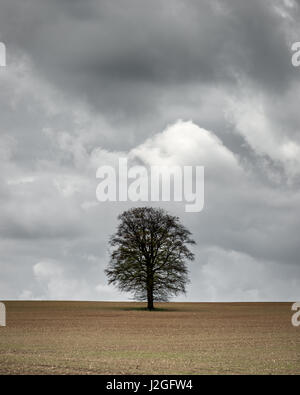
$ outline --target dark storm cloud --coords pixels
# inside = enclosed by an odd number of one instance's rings
[[[188,99],[179,93],[184,85],[193,84],[201,91],[201,85],[234,85],[241,74],[254,81],[258,90],[263,86],[277,95],[287,88],[296,76],[291,73],[289,37],[286,33],[287,23],[291,32],[299,17],[299,10],[291,10],[291,18],[287,22],[274,10],[275,2],[205,1],[156,1],[152,3],[138,0],[118,1],[57,1],[53,2],[30,0],[21,3],[12,1],[3,3],[0,19],[0,29],[3,37],[11,48],[26,52],[32,60],[38,72],[50,82],[69,95],[87,100],[95,111],[100,111],[124,132],[121,125],[129,123],[138,139],[158,129],[171,119],[164,119],[160,122],[154,121],[160,114],[160,98],[167,94],[168,100],[184,108]],[[146,120],[149,125],[141,131],[140,122]],[[183,110],[176,116],[184,118],[188,111]],[[175,87],[178,91],[170,97],[169,89]],[[199,117],[199,109],[192,117]]]

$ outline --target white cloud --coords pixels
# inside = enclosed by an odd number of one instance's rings
[[[192,278],[198,278],[197,283],[192,283],[187,297],[190,300],[215,301],[283,301],[293,301],[298,300],[299,296],[300,282],[300,268],[295,265],[288,265],[283,268],[280,264],[275,262],[256,259],[246,254],[231,250],[226,250],[216,247],[211,247],[197,252],[197,261],[191,266]],[[205,262],[200,262],[202,258]]]
[[[47,259],[37,263],[33,267],[33,273],[40,290],[39,295],[37,292],[30,289],[24,289],[19,296],[19,299],[35,299],[58,300],[122,300],[126,299],[126,295],[120,293],[113,287],[100,283],[94,285],[87,281],[85,277],[78,278],[67,271],[62,263]]]
[[[213,169],[222,167],[224,172],[229,171],[236,174],[239,170],[238,160],[231,151],[226,148],[218,137],[213,132],[203,129],[191,121],[184,121],[180,120],[169,126],[164,130],[137,147],[131,150],[130,156],[139,158],[150,165],[203,165]]]
[[[277,162],[284,166],[287,176],[291,180],[296,176],[300,174],[300,143],[295,140],[282,125],[282,123],[277,123],[276,120],[271,118],[269,112],[269,105],[259,93],[254,94],[256,95],[246,94],[241,97],[228,100],[229,104],[226,110],[228,120],[234,125],[236,132],[240,134],[254,151],[258,155],[266,155],[275,162]],[[278,107],[274,103],[275,108]]]

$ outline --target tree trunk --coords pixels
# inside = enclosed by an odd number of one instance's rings
[[[154,310],[153,290],[153,279],[151,273],[148,273],[147,290],[147,303],[148,301],[147,309],[150,310]]]
[[[148,292],[147,299],[148,297],[148,304],[147,308],[148,310],[152,310],[154,309],[153,296],[153,290],[152,293],[150,289]]]

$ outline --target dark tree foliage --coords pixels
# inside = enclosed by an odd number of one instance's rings
[[[136,299],[141,300],[147,300],[149,310],[154,309],[154,301],[167,301],[170,296],[174,296],[182,292],[185,293],[185,286],[188,281],[188,273],[186,261],[194,259],[194,255],[187,246],[195,243],[191,238],[191,234],[179,221],[178,217],[172,216],[163,210],[149,207],[132,208],[122,213],[118,218],[120,222],[116,232],[109,241],[112,247],[111,260],[106,272],[110,284],[116,284],[121,291],[133,292]]]

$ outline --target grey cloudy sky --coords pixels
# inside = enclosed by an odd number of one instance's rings
[[[300,2],[292,0],[253,1],[133,0],[22,0],[2,0],[0,6],[0,40],[7,46],[7,66],[0,69],[0,299],[68,299],[121,300],[127,297],[108,285],[103,271],[108,261],[107,241],[117,225],[116,216],[133,203],[100,203],[95,199],[97,166],[114,163],[121,156],[150,165],[154,164],[205,165],[205,209],[200,213],[185,213],[183,203],[161,203],[162,207],[178,215],[192,232],[197,243],[195,263],[190,264],[191,280],[187,295],[177,299],[193,301],[300,300],[300,110],[300,69],[292,66],[291,44],[300,40]]]

